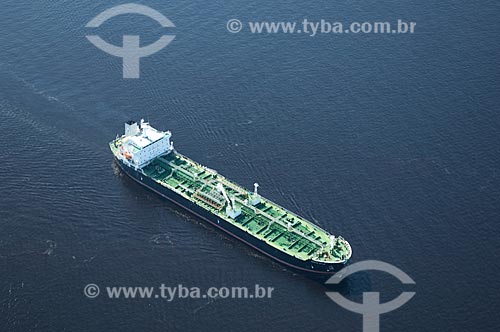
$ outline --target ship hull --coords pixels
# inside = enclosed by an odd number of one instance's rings
[[[279,263],[298,272],[309,274],[326,276],[335,274],[346,265],[342,263],[323,263],[310,260],[304,261],[288,255],[253,236],[233,225],[225,221],[198,205],[175,192],[159,184],[149,177],[123,163],[120,159],[115,158],[116,162],[122,171],[132,179],[138,183],[204,220],[213,226],[228,234],[246,244]]]

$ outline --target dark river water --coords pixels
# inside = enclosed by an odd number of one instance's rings
[[[409,289],[417,293],[406,305],[381,317],[381,331],[499,331],[500,134],[499,1],[478,2],[458,0],[404,2],[391,0],[331,1],[137,1],[161,12],[175,24],[175,40],[161,52],[141,60],[141,79],[122,79],[122,61],[94,47],[84,36],[91,33],[120,46],[123,34],[140,34],[142,46],[156,41],[164,31],[157,22],[140,15],[119,16],[110,20],[94,31],[85,27],[87,21],[120,1],[3,1],[0,5],[0,156],[0,331],[362,331],[362,316],[342,308],[329,299],[324,285],[280,266],[129,180],[115,167],[107,143],[122,131],[125,120],[145,118],[155,127],[171,131],[178,151],[249,188],[258,181],[260,193],[349,241],[353,249],[352,263],[374,258],[395,265],[412,277],[417,285],[403,287],[397,279],[381,272],[361,272],[349,279],[342,288],[343,295],[360,303],[364,291],[379,292],[384,302]],[[247,27],[235,35],[226,31],[226,22],[233,18],[247,21],[320,21],[396,21],[400,19],[417,22],[415,34],[376,34],[310,35],[302,34],[251,34]],[[261,285],[275,288],[270,299],[109,299],[104,293],[104,286],[158,286],[162,284],[205,288]],[[84,296],[84,287],[91,282],[101,286],[101,295],[93,300]]]

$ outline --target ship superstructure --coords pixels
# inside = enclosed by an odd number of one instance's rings
[[[134,121],[128,121],[125,125],[125,134],[120,141],[119,152],[117,157],[122,159],[126,164],[137,169],[142,168],[159,156],[167,153],[173,150],[173,143],[170,141],[171,135],[170,131],[164,132],[157,130],[152,127],[142,119],[140,125]]]
[[[319,273],[333,273],[341,269],[351,256],[352,251],[348,242],[340,236],[335,236],[285,208],[261,196],[258,190],[259,185],[255,183],[252,192],[229,180],[214,170],[200,164],[177,152],[170,141],[171,133],[157,130],[141,119],[140,123],[130,121],[125,124],[125,134],[110,142],[110,147],[120,166],[131,178],[177,204],[185,208],[219,228],[267,255],[282,263],[297,269]]]

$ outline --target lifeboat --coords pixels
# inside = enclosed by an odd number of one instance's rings
[[[124,155],[126,159],[130,159],[129,160],[133,158],[133,155],[129,152],[124,152],[123,156]]]

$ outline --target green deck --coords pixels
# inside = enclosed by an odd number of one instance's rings
[[[304,260],[312,259],[330,263],[343,262],[351,257],[351,249],[347,241],[338,236],[332,249],[328,232],[299,216],[276,204],[260,196],[261,202],[255,206],[248,203],[253,193],[220,175],[216,171],[209,169],[174,151],[165,156],[157,158],[142,169],[145,174],[167,188],[176,192],[226,221],[242,229],[270,245],[299,259]],[[217,183],[221,183],[230,197],[234,197],[235,203],[241,210],[241,214],[234,219],[228,216],[225,211],[226,201],[223,196],[219,194],[216,188]],[[120,138],[110,143],[110,148],[116,156],[119,152],[114,143],[120,143]]]

